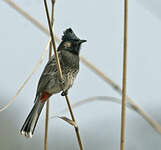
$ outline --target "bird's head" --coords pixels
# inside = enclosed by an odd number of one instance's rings
[[[64,35],[62,37],[62,41],[58,49],[59,50],[63,50],[61,49],[69,51],[74,54],[79,55],[79,53],[81,46],[82,43],[86,42],[86,40],[80,40],[75,34],[70,27],[69,29],[68,29],[64,31]]]

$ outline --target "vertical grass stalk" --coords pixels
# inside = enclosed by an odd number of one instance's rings
[[[45,131],[44,144],[44,150],[48,150],[48,130],[49,116],[49,100],[48,98],[46,105],[46,112],[45,125]]]
[[[46,105],[46,111],[45,126],[45,130],[44,145],[44,150],[48,150],[48,130],[49,116],[49,105],[50,107],[49,103],[49,99],[48,98]],[[52,8],[51,23],[52,27],[53,26],[54,18],[54,6],[52,2]],[[52,42],[50,42],[49,51],[49,61],[51,59],[52,55]]]
[[[125,0],[124,3],[124,47],[123,62],[123,78],[122,83],[123,81],[122,94],[122,107],[121,122],[121,143],[120,150],[125,150],[125,135],[126,131],[125,133],[126,127],[126,106],[127,92],[126,94],[127,86],[127,48],[128,32],[128,0]]]

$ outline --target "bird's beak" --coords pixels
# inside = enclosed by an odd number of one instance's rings
[[[87,40],[80,40],[80,44],[81,43],[87,42]]]

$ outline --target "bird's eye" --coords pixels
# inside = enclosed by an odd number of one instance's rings
[[[67,41],[69,42],[65,42],[64,45],[65,48],[70,48],[71,46],[71,42]]]

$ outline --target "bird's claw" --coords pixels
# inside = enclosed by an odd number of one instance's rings
[[[67,96],[68,95],[68,91],[66,90],[65,92],[64,90],[61,94],[61,96]]]

